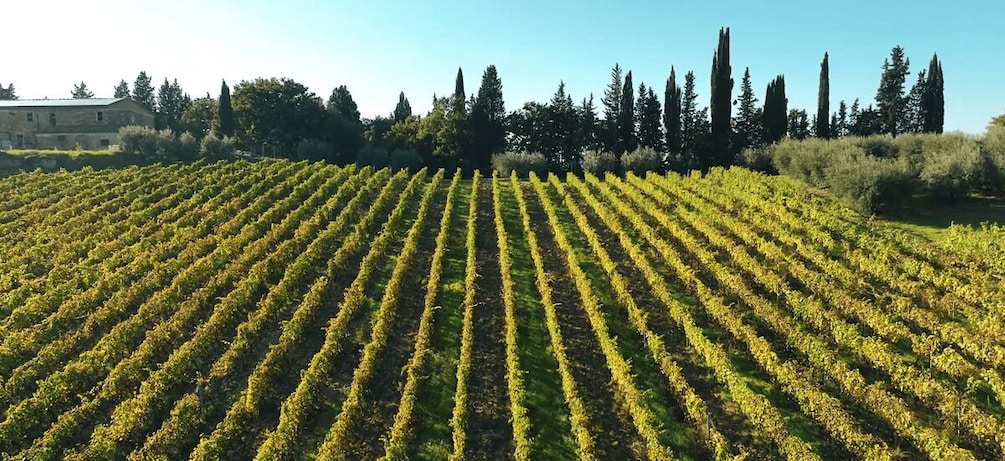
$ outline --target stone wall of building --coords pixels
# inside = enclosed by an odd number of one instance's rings
[[[79,145],[81,149],[101,149],[118,143],[117,136],[119,128],[130,125],[154,127],[154,115],[139,108],[134,101],[124,100],[108,106],[60,107],[14,107],[0,109],[0,144],[7,140],[14,149],[70,149]]]

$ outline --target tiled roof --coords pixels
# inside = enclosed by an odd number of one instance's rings
[[[89,99],[55,99],[33,100],[4,100],[0,101],[0,109],[5,108],[68,107],[106,107],[125,99],[123,98],[91,98]]]

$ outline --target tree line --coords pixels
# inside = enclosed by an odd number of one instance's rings
[[[176,80],[165,79],[157,89],[146,72],[140,72],[131,86],[123,79],[114,89],[114,97],[131,97],[156,115],[156,128],[190,133],[198,139],[208,136],[231,137],[238,148],[272,156],[318,159],[339,163],[397,164],[488,170],[493,154],[509,151],[541,153],[552,171],[577,171],[588,151],[607,152],[618,158],[641,147],[658,152],[666,168],[680,170],[699,169],[734,164],[744,150],[762,148],[785,138],[836,138],[877,134],[942,133],[944,121],[944,83],[941,63],[935,54],[909,90],[904,89],[911,65],[902,47],[896,45],[884,62],[873,104],[840,101],[831,112],[829,55],[825,52],[820,67],[818,105],[814,114],[787,105],[784,74],[768,82],[761,105],[752,85],[749,68],[744,69],[737,98],[734,102],[729,28],[722,28],[712,58],[709,104],[700,106],[694,71],[687,71],[680,80],[672,65],[660,100],[655,86],[634,82],[632,72],[615,63],[598,108],[592,94],[577,101],[567,92],[563,81],[548,102],[529,101],[511,112],[505,109],[502,83],[493,64],[484,69],[477,92],[466,93],[463,70],[459,68],[452,94],[433,97],[432,109],[424,115],[414,114],[404,92],[390,115],[363,119],[347,86],[337,86],[325,101],[303,85],[289,78],[262,78],[238,83],[233,90],[223,81],[219,96],[189,97]],[[71,91],[74,98],[94,97],[83,81]],[[13,84],[0,88],[0,99],[17,99]]]

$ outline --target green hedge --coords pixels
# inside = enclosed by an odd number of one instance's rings
[[[884,212],[915,196],[939,202],[950,202],[972,193],[1000,195],[1005,189],[1005,129],[992,129],[982,138],[957,133],[945,134],[906,134],[894,138],[887,136],[852,137],[835,140],[812,139],[800,140],[786,139],[759,152],[749,152],[743,156],[749,166],[764,172],[766,158],[779,173],[794,177],[814,186],[828,189],[863,212]]]

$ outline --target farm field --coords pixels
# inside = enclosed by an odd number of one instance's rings
[[[1005,459],[1005,295],[1001,270],[859,215],[791,180],[736,168],[692,176],[504,178],[404,172],[271,160],[20,174],[0,180],[0,459],[262,459],[752,459]]]

